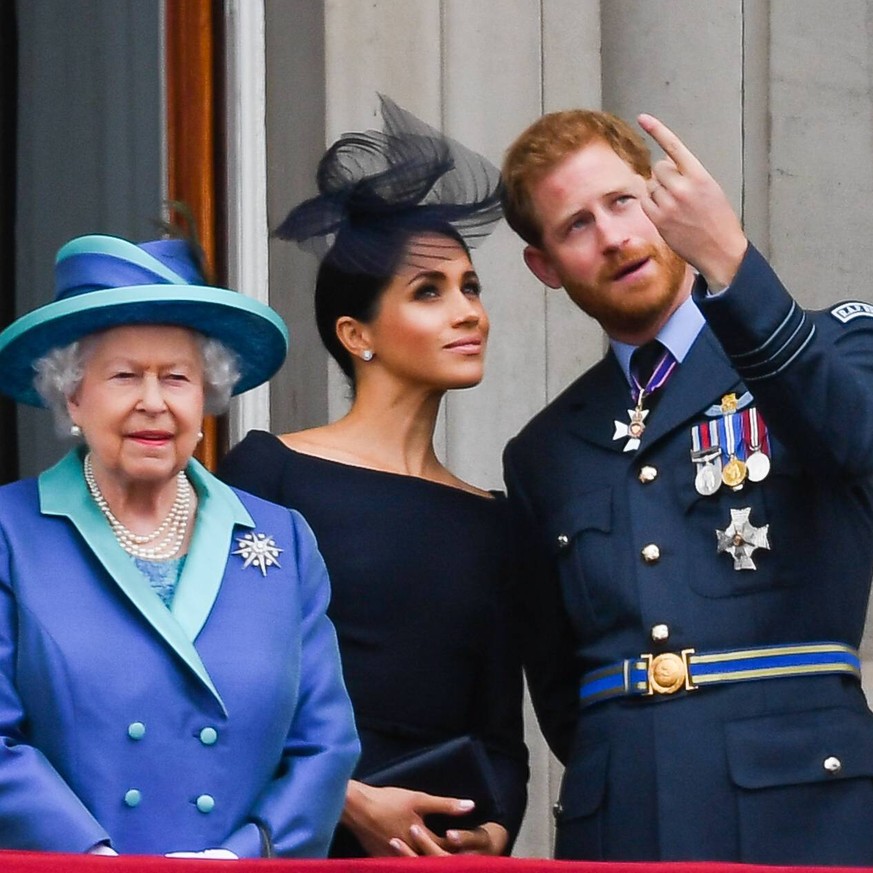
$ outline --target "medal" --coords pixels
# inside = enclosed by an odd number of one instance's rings
[[[746,462],[748,478],[753,482],[759,482],[766,478],[770,471],[771,464],[769,456],[769,440],[766,425],[763,419],[755,408],[750,408],[744,414],[749,445],[749,454]]]
[[[731,488],[735,490],[740,490],[747,475],[747,465],[736,457],[732,455],[727,463],[722,467],[722,481]]]
[[[720,451],[717,446],[715,448],[700,452],[698,457],[691,456],[697,466],[697,472],[694,478],[694,489],[705,497],[711,497],[721,486],[721,468]]]
[[[711,461],[705,463],[700,466],[695,477],[695,489],[703,496],[710,496],[716,493],[719,489],[722,483],[722,479],[716,466]]]
[[[764,452],[757,450],[753,450],[746,461],[747,475],[750,482],[761,482],[766,478],[770,471],[771,465],[770,460]]]
[[[721,485],[721,477],[720,450],[718,446],[700,447],[701,431],[694,427],[692,431],[692,441],[693,447],[691,457],[697,468],[694,483],[696,491],[703,496],[710,496],[716,493]],[[708,433],[708,425],[703,425],[704,433]]]
[[[648,415],[650,410],[642,409],[645,398],[663,385],[671,374],[677,363],[669,351],[664,350],[644,387],[637,378],[632,367],[631,372],[632,387],[631,392],[635,405],[635,409],[628,409],[629,424],[614,420],[615,430],[612,440],[627,439],[623,452],[634,451],[639,448],[641,438],[645,430],[645,419]]]
[[[627,410],[630,420],[628,424],[614,419],[615,430],[613,440],[624,439],[628,440],[623,449],[624,452],[633,451],[639,448],[641,438],[645,429],[645,418],[649,415],[649,410],[642,409],[641,405],[642,395],[636,408]]]
[[[744,450],[742,435],[742,418],[735,413],[728,413],[719,421],[719,432],[723,437],[722,446],[729,459],[722,469],[722,482],[734,490],[741,489],[747,474],[747,469],[743,459],[740,455]]]
[[[753,552],[759,548],[770,550],[768,535],[769,523],[759,528],[750,523],[749,518],[751,511],[750,506],[742,509],[731,509],[731,521],[724,531],[716,530],[718,543],[717,548],[717,554],[726,552],[734,558],[734,570],[755,570],[756,566],[752,558]]]
[[[718,436],[717,429],[713,429],[714,422],[705,422],[691,429],[692,444],[691,458],[696,468],[694,483],[696,491],[703,496],[710,496],[716,493],[721,485],[721,450],[718,444]]]

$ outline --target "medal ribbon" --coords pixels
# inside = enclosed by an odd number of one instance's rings
[[[635,373],[631,372],[631,377],[633,382],[632,391],[632,396],[635,403],[640,403],[640,396],[648,396],[663,386],[678,363],[671,352],[667,349],[657,363],[645,386],[641,385]]]
[[[716,421],[710,421],[696,425],[691,429],[692,449],[692,457],[696,463],[705,461],[710,464],[720,453],[720,447]]]
[[[769,457],[770,453],[768,430],[765,422],[763,418],[753,406],[743,412],[744,421],[748,438],[748,446],[751,451],[760,451]]]
[[[721,448],[728,458],[735,457],[743,461],[746,456],[743,438],[743,421],[740,415],[736,413],[731,413],[718,420]]]
[[[704,426],[706,429],[705,435],[708,441],[704,448],[711,446],[720,447],[721,443],[719,436],[719,424],[718,420],[711,420]]]

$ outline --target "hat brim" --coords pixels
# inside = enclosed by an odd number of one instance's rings
[[[132,325],[168,325],[185,327],[219,340],[236,354],[241,376],[232,393],[242,393],[268,380],[284,362],[288,347],[288,331],[282,319],[269,306],[237,292],[208,286],[155,284],[96,290],[50,303],[19,318],[0,334],[0,391],[22,403],[37,406],[45,405],[33,386],[34,363],[52,349],[65,346],[88,335],[114,327]]]

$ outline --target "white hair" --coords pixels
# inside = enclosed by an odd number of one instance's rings
[[[67,408],[67,402],[80,387],[90,353],[93,334],[63,347],[54,348],[34,362],[34,387],[45,404],[52,411],[58,435],[69,437],[72,423]],[[234,387],[241,377],[237,357],[233,351],[221,341],[191,330],[198,343],[203,365],[204,393],[204,411],[208,414],[217,415],[226,411]]]

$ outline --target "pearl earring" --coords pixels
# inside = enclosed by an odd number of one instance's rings
[[[204,435],[203,430],[199,430],[197,436],[197,440],[198,442],[202,440]]]
[[[82,431],[80,427],[76,424],[72,424],[70,428],[70,436],[74,438],[80,438],[82,435]]]
[[[361,352],[361,357],[366,363],[372,360],[374,356],[374,352],[370,349],[366,349]]]

